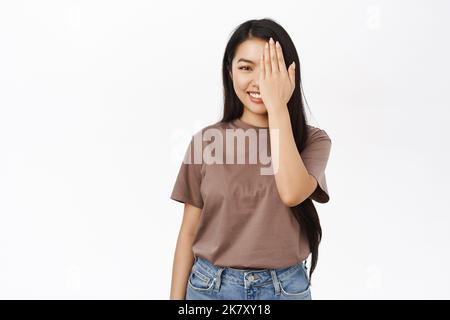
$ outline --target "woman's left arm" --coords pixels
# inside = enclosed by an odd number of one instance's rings
[[[260,57],[260,67],[259,82],[260,92],[268,113],[269,131],[270,132],[272,165],[274,171],[277,188],[281,199],[287,206],[292,207],[297,205],[302,202],[312,194],[317,186],[317,180],[313,176],[309,174],[303,162],[296,146],[291,126],[291,122],[288,110],[287,104],[291,97],[295,88],[295,62],[292,63],[287,70],[281,46],[277,41],[275,44],[271,37],[270,41],[266,43],[263,52]]]
[[[317,186],[317,182],[315,178],[309,174],[302,160],[296,145],[291,127],[290,117],[287,106],[280,106],[269,109],[268,116],[271,145],[271,157],[277,188],[281,199],[287,206],[292,207],[297,205],[305,200],[313,193]]]

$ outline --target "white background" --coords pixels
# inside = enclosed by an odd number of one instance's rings
[[[304,90],[309,106],[310,123],[325,130],[332,140],[332,150],[326,172],[331,200],[325,204],[316,203],[324,231],[318,266],[313,276],[312,299],[450,299],[450,219],[448,205],[449,158],[450,70],[448,38],[450,3],[446,1],[225,1],[221,3],[202,1],[0,1],[0,299],[168,299],[174,250],[184,205],[168,199],[191,134],[219,120],[222,112],[221,64],[225,46],[234,27],[248,19],[270,17],[287,29],[299,52]]]

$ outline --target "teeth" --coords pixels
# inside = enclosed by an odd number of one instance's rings
[[[255,98],[261,98],[261,95],[256,93],[249,92],[249,95]]]

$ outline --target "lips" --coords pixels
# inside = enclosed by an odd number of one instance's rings
[[[250,95],[248,91],[247,93],[251,101],[258,104],[263,104],[263,103],[262,99],[259,98],[255,98]]]

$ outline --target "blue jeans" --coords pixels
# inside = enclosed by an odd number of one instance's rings
[[[299,263],[288,267],[276,269],[237,269],[229,267],[222,267],[214,265],[210,261],[196,255],[188,280],[186,295],[186,300],[311,300],[310,284],[305,260]]]

